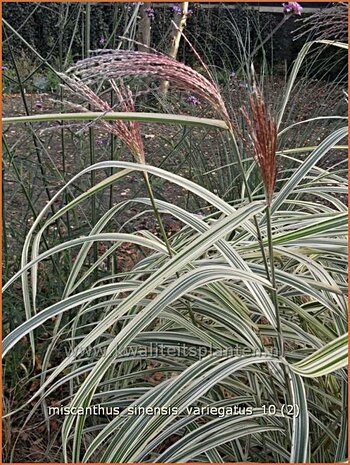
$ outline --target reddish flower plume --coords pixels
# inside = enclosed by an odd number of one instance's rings
[[[144,150],[138,122],[127,122],[118,120],[114,121],[106,121],[102,119],[96,119],[93,123],[99,126],[108,132],[115,135],[120,138],[123,143],[127,146],[138,163],[144,163],[145,159]],[[62,74],[65,84],[64,88],[71,94],[83,100],[83,102],[89,105],[93,110],[105,113],[115,111],[115,108],[110,106],[106,101],[101,98],[85,83],[75,76],[71,77]],[[135,108],[134,103],[130,89],[120,82],[118,87],[113,80],[110,80],[110,84],[114,91],[118,100],[117,105],[123,112],[135,112]],[[87,112],[88,108],[70,101],[65,103],[74,109],[81,111]]]
[[[188,66],[164,55],[132,51],[104,50],[97,50],[98,55],[82,60],[67,71],[77,75],[83,82],[89,86],[100,82],[105,79],[110,80],[132,77],[149,77],[153,79],[165,80],[178,89],[187,91],[196,95],[202,99],[210,103],[213,108],[222,116],[225,121],[229,122],[230,119],[224,103],[218,89],[214,83]]]
[[[247,125],[248,133],[247,138],[241,135],[241,137],[246,147],[252,154],[256,162],[260,169],[265,189],[267,205],[271,205],[273,193],[275,188],[277,172],[276,157],[277,133],[277,124],[266,105],[260,92],[255,85],[249,100],[249,110],[245,109],[241,109],[243,115]]]

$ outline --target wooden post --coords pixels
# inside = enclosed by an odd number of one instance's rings
[[[152,3],[145,3],[140,6],[140,13],[141,17],[138,28],[138,42],[141,42],[138,46],[138,50],[142,52],[148,52],[149,50],[151,39],[151,19],[146,10],[151,7]]]
[[[169,54],[170,57],[176,59],[180,43],[181,38],[181,34],[186,24],[187,19],[189,2],[182,2],[181,5],[181,13],[174,12],[174,16],[173,21],[177,25],[173,27],[173,32]],[[167,94],[169,87],[169,81],[163,81],[161,84],[160,89],[164,96]]]

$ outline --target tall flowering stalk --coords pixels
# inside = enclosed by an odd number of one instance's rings
[[[264,100],[263,96],[256,84],[254,83],[252,92],[249,99],[249,108],[242,108],[241,110],[247,125],[247,136],[241,133],[241,137],[247,149],[252,155],[260,171],[264,187],[267,207],[266,208],[267,235],[269,252],[271,281],[273,288],[271,292],[273,301],[275,306],[278,337],[278,343],[280,355],[283,355],[284,350],[279,311],[276,284],[273,248],[271,212],[271,205],[276,183],[277,171],[276,151],[277,143],[277,121],[272,115]]]
[[[277,169],[276,162],[277,128],[277,122],[272,116],[258,88],[254,85],[253,90],[249,99],[250,111],[251,117],[246,108],[242,108],[241,110],[247,125],[247,138],[243,137],[243,140],[247,148],[252,154],[260,170],[265,190],[267,205],[270,206],[271,204],[276,182]]]
[[[139,123],[134,121],[127,122],[118,120],[110,122],[102,119],[98,119],[92,122],[109,133],[117,136],[125,145],[130,151],[136,162],[142,164],[146,163],[144,148],[141,135]],[[106,101],[102,99],[85,83],[76,76],[71,77],[62,74],[66,90],[75,96],[79,97],[93,109],[105,113],[113,112],[113,108]],[[135,106],[131,90],[120,81],[118,87],[114,80],[110,78],[109,82],[117,98],[117,105],[125,112],[135,112]],[[144,171],[143,176],[145,184],[160,230],[163,239],[166,245],[169,255],[172,256],[172,252],[163,223],[156,205],[155,200],[148,173]],[[80,104],[74,103],[70,101],[65,101],[67,105],[74,109],[85,112],[90,110]]]
[[[219,90],[211,76],[209,71],[184,34],[183,39],[188,43],[208,74],[209,79],[188,66],[172,58],[162,54],[130,51],[112,50],[96,50],[94,55],[80,61],[67,71],[79,77],[83,85],[90,86],[98,84],[104,79],[112,81],[132,77],[157,79],[161,81],[169,81],[170,85],[180,90],[184,90],[200,98],[200,101],[207,101],[213,110],[225,121],[228,127],[231,140],[235,148],[238,163],[249,201],[252,201],[252,197],[242,160],[240,156],[235,134],[237,130],[228,112]],[[259,226],[257,219],[253,217],[255,225],[267,276],[269,277],[269,271]]]

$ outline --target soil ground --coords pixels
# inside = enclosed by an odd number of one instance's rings
[[[37,213],[67,180],[91,163],[88,139],[85,134],[81,134],[81,128],[71,125],[64,130],[64,154],[62,149],[61,130],[57,123],[49,124],[40,124],[40,129],[47,128],[38,133],[38,124],[34,127],[39,138],[35,143],[33,134],[28,126],[14,125],[4,127],[4,135],[14,157],[11,163],[4,147],[4,197],[5,221],[7,228],[7,245],[14,255],[22,245],[24,233],[33,220],[33,207]],[[189,137],[183,137],[183,130],[175,126],[163,125],[142,124],[141,129],[146,155],[146,162],[202,183],[198,178],[201,173],[214,170],[225,163],[223,152],[224,142],[216,130],[190,129]],[[297,84],[300,90],[292,95],[287,111],[288,125],[314,116],[336,114],[342,98],[342,90],[327,82],[310,81]],[[284,148],[301,147],[308,145],[317,145],[333,128],[335,123],[320,121],[311,125],[307,131],[303,126],[298,126],[290,132],[283,142]],[[145,194],[141,177],[136,174],[123,179],[113,191],[111,198],[109,191],[100,199],[99,208],[104,211],[109,204],[114,204],[126,199]],[[186,192],[173,184],[153,180],[153,187],[159,198],[165,199],[169,202],[193,209],[200,208],[201,205],[189,204]],[[28,94],[26,100],[30,114],[40,114],[60,111],[48,94]],[[110,136],[102,131],[96,129],[94,134],[95,162],[111,159]],[[248,98],[241,82],[234,82],[230,88],[226,97],[233,114],[239,115],[239,109]],[[211,117],[210,111],[204,104],[197,107],[191,107],[185,103],[185,97],[181,94],[177,94],[170,111]],[[25,115],[25,111],[21,95],[11,95],[3,97],[3,116]],[[283,78],[276,76],[267,83],[266,90],[269,100],[275,104],[280,97],[280,90],[284,83]],[[220,188],[219,178],[225,173],[221,170],[204,176],[208,188],[222,196],[226,194]],[[114,156],[115,160],[133,161],[127,150],[118,148],[118,141]],[[327,168],[342,160],[345,154],[339,153],[322,161],[322,166]],[[121,224],[136,211],[136,207],[132,206],[120,218]],[[80,210],[80,226],[89,223],[87,211]],[[31,209],[23,193],[23,185],[34,203]],[[144,220],[134,223],[132,227],[153,227],[152,222],[144,225]],[[82,189],[88,185],[87,176],[78,188]],[[59,199],[54,207],[56,209],[63,203],[63,199]],[[96,173],[96,179],[103,178],[104,173]],[[203,166],[198,166],[199,155]],[[18,171],[17,176],[14,170],[14,162]],[[169,222],[168,226],[171,230],[173,226]]]

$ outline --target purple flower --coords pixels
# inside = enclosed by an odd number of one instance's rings
[[[292,12],[292,8],[289,3],[284,4],[286,3],[282,4],[283,6],[283,12],[286,14],[288,14]]]
[[[104,37],[101,37],[99,40],[99,45],[103,46],[104,45],[106,41]]]
[[[241,88],[247,89],[248,88],[248,84],[244,83],[240,83],[239,86]]]
[[[153,20],[155,16],[154,13],[154,9],[150,7],[151,8],[147,8],[144,10],[147,16],[152,20]]]
[[[289,3],[284,3],[282,4],[284,13],[287,14],[291,14],[289,13],[295,14],[300,16],[303,9],[301,5],[297,2],[287,2]]]
[[[173,13],[177,15],[182,15],[182,10],[180,6],[178,5],[174,5],[172,8]],[[193,10],[191,9],[189,9],[186,14],[187,17],[191,17],[193,14]]]
[[[6,66],[2,66],[2,71],[8,71],[8,67]]]
[[[235,71],[232,71],[229,76],[230,76],[231,80],[232,79],[236,78],[236,74]]]
[[[303,8],[299,3],[295,2],[294,3],[294,13],[298,15],[301,15],[301,13],[303,9]]]
[[[181,7],[179,5],[175,5],[173,6],[172,7],[172,12],[177,15],[181,15]]]
[[[36,108],[41,109],[43,108],[43,106],[42,102],[38,101],[36,101],[35,106]]]
[[[102,146],[106,143],[105,142],[103,139],[99,138],[96,139],[96,143],[98,146]]]
[[[200,104],[200,100],[194,96],[188,96],[186,100],[188,104],[195,106],[201,105]]]

